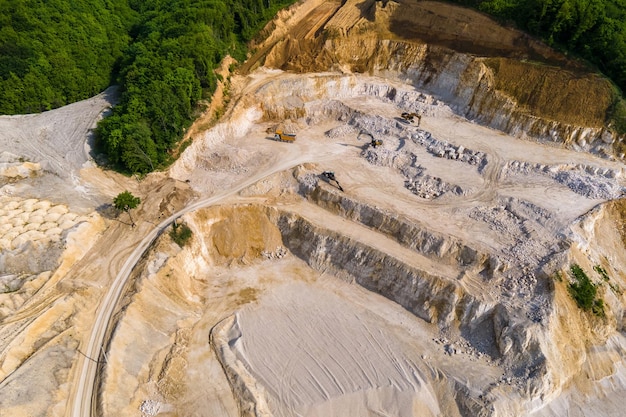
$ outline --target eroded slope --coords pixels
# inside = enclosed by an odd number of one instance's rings
[[[276,28],[281,37],[271,36],[259,46],[258,52],[247,65],[262,62],[267,66],[304,73],[333,70],[384,75],[389,78],[405,81],[451,104],[457,113],[520,137],[529,137],[564,144],[569,147],[623,158],[623,139],[611,130],[609,119],[612,106],[618,94],[608,80],[588,71],[580,64],[569,60],[521,32],[504,28],[477,12],[438,2],[393,1],[385,2],[371,0],[360,2],[355,0],[346,2],[325,2],[324,10],[330,9],[330,3],[336,6],[334,14],[314,32],[300,30],[315,21],[321,7],[309,6],[310,13],[302,13],[298,8],[282,17],[292,29]]]
[[[214,353],[188,345],[180,335],[192,328],[194,341],[227,316],[247,317],[252,323],[273,312],[275,321],[312,313],[289,302],[278,306],[274,292],[308,291],[291,283],[304,279],[312,286],[311,293],[337,279],[359,285],[386,298],[365,302],[369,310],[403,307],[412,324],[400,324],[394,337],[419,339],[426,373],[439,375],[434,382],[424,377],[440,408],[450,415],[529,415],[535,412],[552,415],[566,400],[593,409],[595,402],[558,396],[563,389],[616,399],[623,392],[621,362],[623,301],[622,253],[612,248],[619,235],[609,229],[602,202],[620,196],[624,189],[623,164],[582,153],[523,141],[460,119],[441,101],[410,86],[374,77],[334,74],[298,75],[262,70],[242,80],[228,118],[191,145],[171,173],[210,193],[223,178],[230,182],[268,160],[286,168],[251,185],[230,201],[238,206],[199,211],[183,219],[195,231],[192,245],[180,251],[166,239],[148,261],[155,266],[142,270],[142,285],[121,321],[111,346],[121,361],[107,372],[104,408],[111,416],[136,409],[181,411],[198,405],[196,369],[220,359],[243,415],[280,415],[294,409],[307,413],[322,409],[330,415],[367,404],[369,390],[383,389],[374,377],[360,390],[308,378],[331,364],[314,354],[310,363],[299,368],[298,394],[287,385],[276,385],[264,369],[290,354],[277,344],[239,342],[250,330],[246,320],[227,319],[214,332]],[[567,281],[554,280],[555,271],[566,271],[574,261],[590,272],[597,263],[606,268],[617,291],[605,286],[600,290],[607,305],[606,320],[581,312],[567,293]],[[184,292],[184,305],[193,299],[193,315],[178,306],[168,325],[140,325],[144,303],[154,304]],[[223,382],[206,388],[212,392],[203,406],[226,415]],[[158,332],[162,344],[151,348],[144,344],[128,351],[129,343],[137,332]],[[360,340],[348,330],[355,325],[342,322],[327,333],[340,346],[342,338]],[[294,144],[272,141],[271,131],[280,125],[297,134]],[[277,329],[290,329],[295,344],[306,326],[276,322]],[[144,365],[137,375],[121,371],[121,364],[136,359]],[[593,346],[608,346],[610,363],[594,359]],[[401,118],[402,111],[421,111],[420,127]],[[334,291],[346,304],[358,296],[347,287]],[[320,175],[325,170],[334,170],[344,192]],[[396,416],[411,412],[411,399],[402,410],[382,407]],[[267,325],[268,338],[278,341],[285,334]],[[594,369],[594,383],[583,383],[584,369]],[[398,316],[382,314],[382,319],[398,327]],[[601,379],[616,381],[611,392],[602,388]],[[403,390],[404,395],[419,397],[420,389]],[[138,386],[136,391],[123,393],[117,387]],[[382,139],[382,146],[371,147],[370,138]],[[413,356],[412,350],[398,347],[402,355]],[[328,342],[321,339],[317,348],[323,351]],[[458,401],[445,402],[453,391]],[[585,336],[572,340],[571,331]],[[175,392],[166,388],[178,380]]]

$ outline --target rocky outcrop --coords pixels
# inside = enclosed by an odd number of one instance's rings
[[[386,254],[379,252],[360,243],[331,231],[317,227],[304,219],[286,213],[279,216],[278,225],[283,235],[284,244],[291,252],[305,260],[314,269],[331,271],[335,275],[348,281],[353,281],[398,303],[416,315],[431,323],[436,323],[443,328],[451,325],[455,320],[463,320],[468,326],[476,314],[481,316],[485,312],[485,308],[470,308],[476,301],[473,297],[463,291],[452,279],[434,275],[403,263]],[[467,314],[467,309],[475,312]]]
[[[335,214],[363,224],[368,227],[393,239],[399,243],[422,254],[456,266],[460,268],[479,267],[486,262],[488,255],[466,245],[455,238],[438,234],[415,222],[402,218],[396,214],[385,212],[379,208],[368,205],[350,198],[344,194],[336,193],[321,187],[304,190],[306,196],[316,204]],[[303,188],[308,187],[303,182]]]
[[[617,94],[609,81],[587,70],[520,32],[503,28],[487,18],[453,6],[427,6],[428,2],[418,2],[421,6],[392,2],[385,7],[379,2],[362,2],[348,1],[343,4],[323,28],[317,31],[315,37],[299,37],[299,32],[287,34],[279,41],[274,37],[260,50],[266,66],[301,72],[335,71],[365,73],[407,83],[451,105],[457,113],[480,123],[519,137],[558,143],[574,149],[588,151],[608,157],[616,155],[621,158],[623,137],[614,132],[607,121]],[[473,35],[460,26],[457,33],[438,33],[447,30],[429,26],[423,17],[429,12],[453,26],[463,20],[480,19],[486,26]],[[490,30],[500,35],[498,48],[495,39],[487,40],[484,33]],[[462,13],[466,19],[445,18]],[[408,10],[421,7],[433,10],[413,10],[414,16]]]
[[[355,282],[396,302],[417,316],[431,323],[437,324],[442,330],[454,328],[466,337],[474,349],[491,356],[502,363],[509,379],[528,400],[552,394],[557,388],[552,372],[557,368],[562,375],[563,362],[548,363],[543,349],[549,339],[548,328],[541,324],[533,323],[517,312],[513,313],[501,304],[494,304],[480,300],[477,296],[469,293],[454,280],[446,277],[434,275],[401,262],[387,254],[379,252],[360,243],[315,225],[302,218],[281,212],[278,216],[278,225],[282,233],[285,246],[294,254],[305,260],[312,268],[330,273],[350,282]],[[498,393],[486,397],[489,403],[498,403]]]

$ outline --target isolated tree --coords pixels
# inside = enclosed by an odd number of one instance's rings
[[[130,210],[136,208],[141,202],[139,197],[135,197],[133,194],[126,190],[115,197],[113,202],[116,209],[126,211],[130,217],[133,228],[135,224],[130,213]]]

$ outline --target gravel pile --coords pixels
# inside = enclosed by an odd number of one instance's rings
[[[538,174],[552,179],[558,183],[567,187],[575,193],[590,199],[603,199],[605,200],[619,198],[626,193],[626,189],[618,184],[615,179],[621,177],[622,173],[609,168],[600,168],[587,165],[555,165],[533,164],[522,161],[511,161],[506,164],[503,170],[503,174],[511,176],[518,175],[525,175]]]
[[[428,199],[433,199],[439,197],[447,192],[452,190],[455,194],[460,195],[463,193],[462,189],[458,186],[453,186],[447,183],[440,178],[427,175],[420,176],[422,177],[408,178],[405,182],[405,187],[414,194],[421,198]]]
[[[370,164],[377,166],[393,167],[399,169],[407,165],[406,157],[403,153],[380,147],[375,148],[369,147],[361,152],[361,156],[365,158]]]
[[[432,137],[430,133],[423,131],[419,131],[411,135],[411,139],[414,143],[423,147],[432,155],[438,157],[453,160],[457,160],[472,165],[477,165],[481,169],[487,164],[486,156],[483,152],[466,149],[463,145],[456,146],[444,141],[440,141]]]
[[[417,156],[412,153],[391,150],[381,147],[374,148],[369,147],[360,154],[370,163],[377,166],[383,166],[392,167],[398,170],[405,178],[405,188],[421,198],[428,199],[432,199],[437,198],[450,191],[457,195],[463,195],[464,191],[460,186],[448,183],[439,178],[428,175],[423,167],[417,164]]]
[[[325,136],[329,138],[334,139],[358,133],[358,129],[356,127],[349,125],[343,125],[329,130],[325,132]]]
[[[561,171],[553,177],[558,183],[565,185],[572,191],[589,199],[601,199],[605,200],[617,198],[624,194],[626,190],[613,182],[604,180],[598,177],[571,171]]]

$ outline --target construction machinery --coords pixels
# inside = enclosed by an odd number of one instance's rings
[[[330,184],[330,181],[334,181],[336,184],[339,190],[343,192],[344,190],[341,186],[337,180],[333,171],[324,171],[323,173],[322,171],[322,175]]]
[[[296,134],[285,133],[281,130],[276,130],[274,134],[274,139],[278,141],[287,142],[294,142],[296,138]]]
[[[372,138],[370,144],[371,147],[376,148],[377,146],[381,146],[383,145],[383,141],[380,139],[376,139]]]
[[[415,119],[416,117],[418,121],[417,126],[419,126],[421,121],[421,115],[417,113],[413,113],[403,112],[401,115],[402,118],[408,122],[413,123]]]
[[[374,148],[378,147],[383,145],[383,141],[380,139],[375,139],[372,134],[369,133],[363,130],[361,130],[361,131],[357,137],[357,140],[363,140],[361,139],[370,140],[369,145],[370,146]]]

